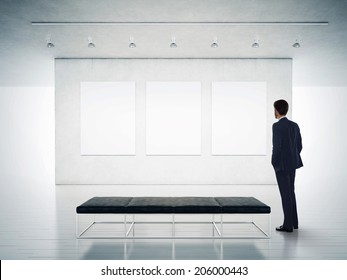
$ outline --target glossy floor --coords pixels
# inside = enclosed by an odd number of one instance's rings
[[[210,185],[196,186],[58,186],[40,183],[25,184],[16,179],[17,183],[8,183],[6,189],[2,185],[0,229],[0,259],[152,259],[253,259],[257,260],[270,259],[347,259],[347,240],[346,205],[339,203],[338,195],[334,201],[326,195],[317,196],[313,204],[310,197],[306,195],[304,189],[298,189],[297,193],[300,217],[300,229],[291,233],[275,232],[275,226],[281,225],[282,215],[277,186],[216,186]],[[187,196],[196,195],[200,193],[210,193],[214,195],[255,196],[272,207],[271,239],[226,239],[222,240],[210,239],[167,239],[163,240],[149,239],[124,240],[98,239],[76,240],[75,235],[75,207],[93,196],[113,195],[124,196],[131,194],[146,195],[171,195],[179,193]]]

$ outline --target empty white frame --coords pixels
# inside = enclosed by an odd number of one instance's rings
[[[212,155],[266,155],[267,140],[266,135],[267,111],[267,86],[266,82],[212,82]]]
[[[80,89],[81,131],[81,155],[135,155],[135,82],[80,82]]]
[[[201,155],[201,82],[146,82],[146,155]]]

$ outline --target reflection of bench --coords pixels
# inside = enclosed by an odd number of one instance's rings
[[[77,238],[270,238],[270,207],[253,197],[94,197],[84,203],[76,208],[77,218],[77,225],[76,232]],[[167,236],[141,236],[135,235],[135,224],[170,224],[171,228],[171,234]],[[212,234],[208,236],[186,236],[178,235],[175,230],[178,224],[208,224],[212,225]],[[160,214],[171,215],[172,219],[168,222],[147,222],[135,217],[144,214],[156,215]],[[201,215],[206,215],[209,217],[207,222],[192,222],[180,221],[176,218],[183,217],[182,214]],[[97,230],[97,225],[110,225],[114,226],[114,224],[122,225],[120,234],[114,235],[113,233],[105,235],[106,229]],[[268,229],[264,231],[255,219],[261,216],[266,218]],[[82,231],[79,231],[81,219],[92,217],[92,220],[87,223]],[[231,217],[251,217],[246,221],[226,221]],[[122,221],[111,221],[111,216],[121,215]],[[240,228],[230,230],[227,226],[239,224]],[[106,220],[97,221],[101,217]]]

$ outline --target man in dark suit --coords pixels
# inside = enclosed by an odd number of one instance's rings
[[[287,119],[286,117],[289,107],[288,103],[284,100],[277,100],[274,104],[274,108],[275,116],[278,122],[274,123],[272,128],[273,130],[273,145],[272,160],[271,162],[275,171],[281,197],[284,216],[284,221],[282,225],[276,228],[277,231],[292,232],[293,230],[298,228],[298,219],[296,201],[294,186],[296,169],[302,167],[303,165],[300,155],[302,148],[302,141],[299,126],[294,122]]]

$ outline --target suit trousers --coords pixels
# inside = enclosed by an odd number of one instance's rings
[[[298,227],[298,220],[296,200],[294,182],[295,184],[295,176],[296,170],[292,170],[288,171],[287,170],[284,170],[276,172],[276,177],[279,189],[282,202],[282,206],[284,215],[283,227],[287,229],[292,229]]]

